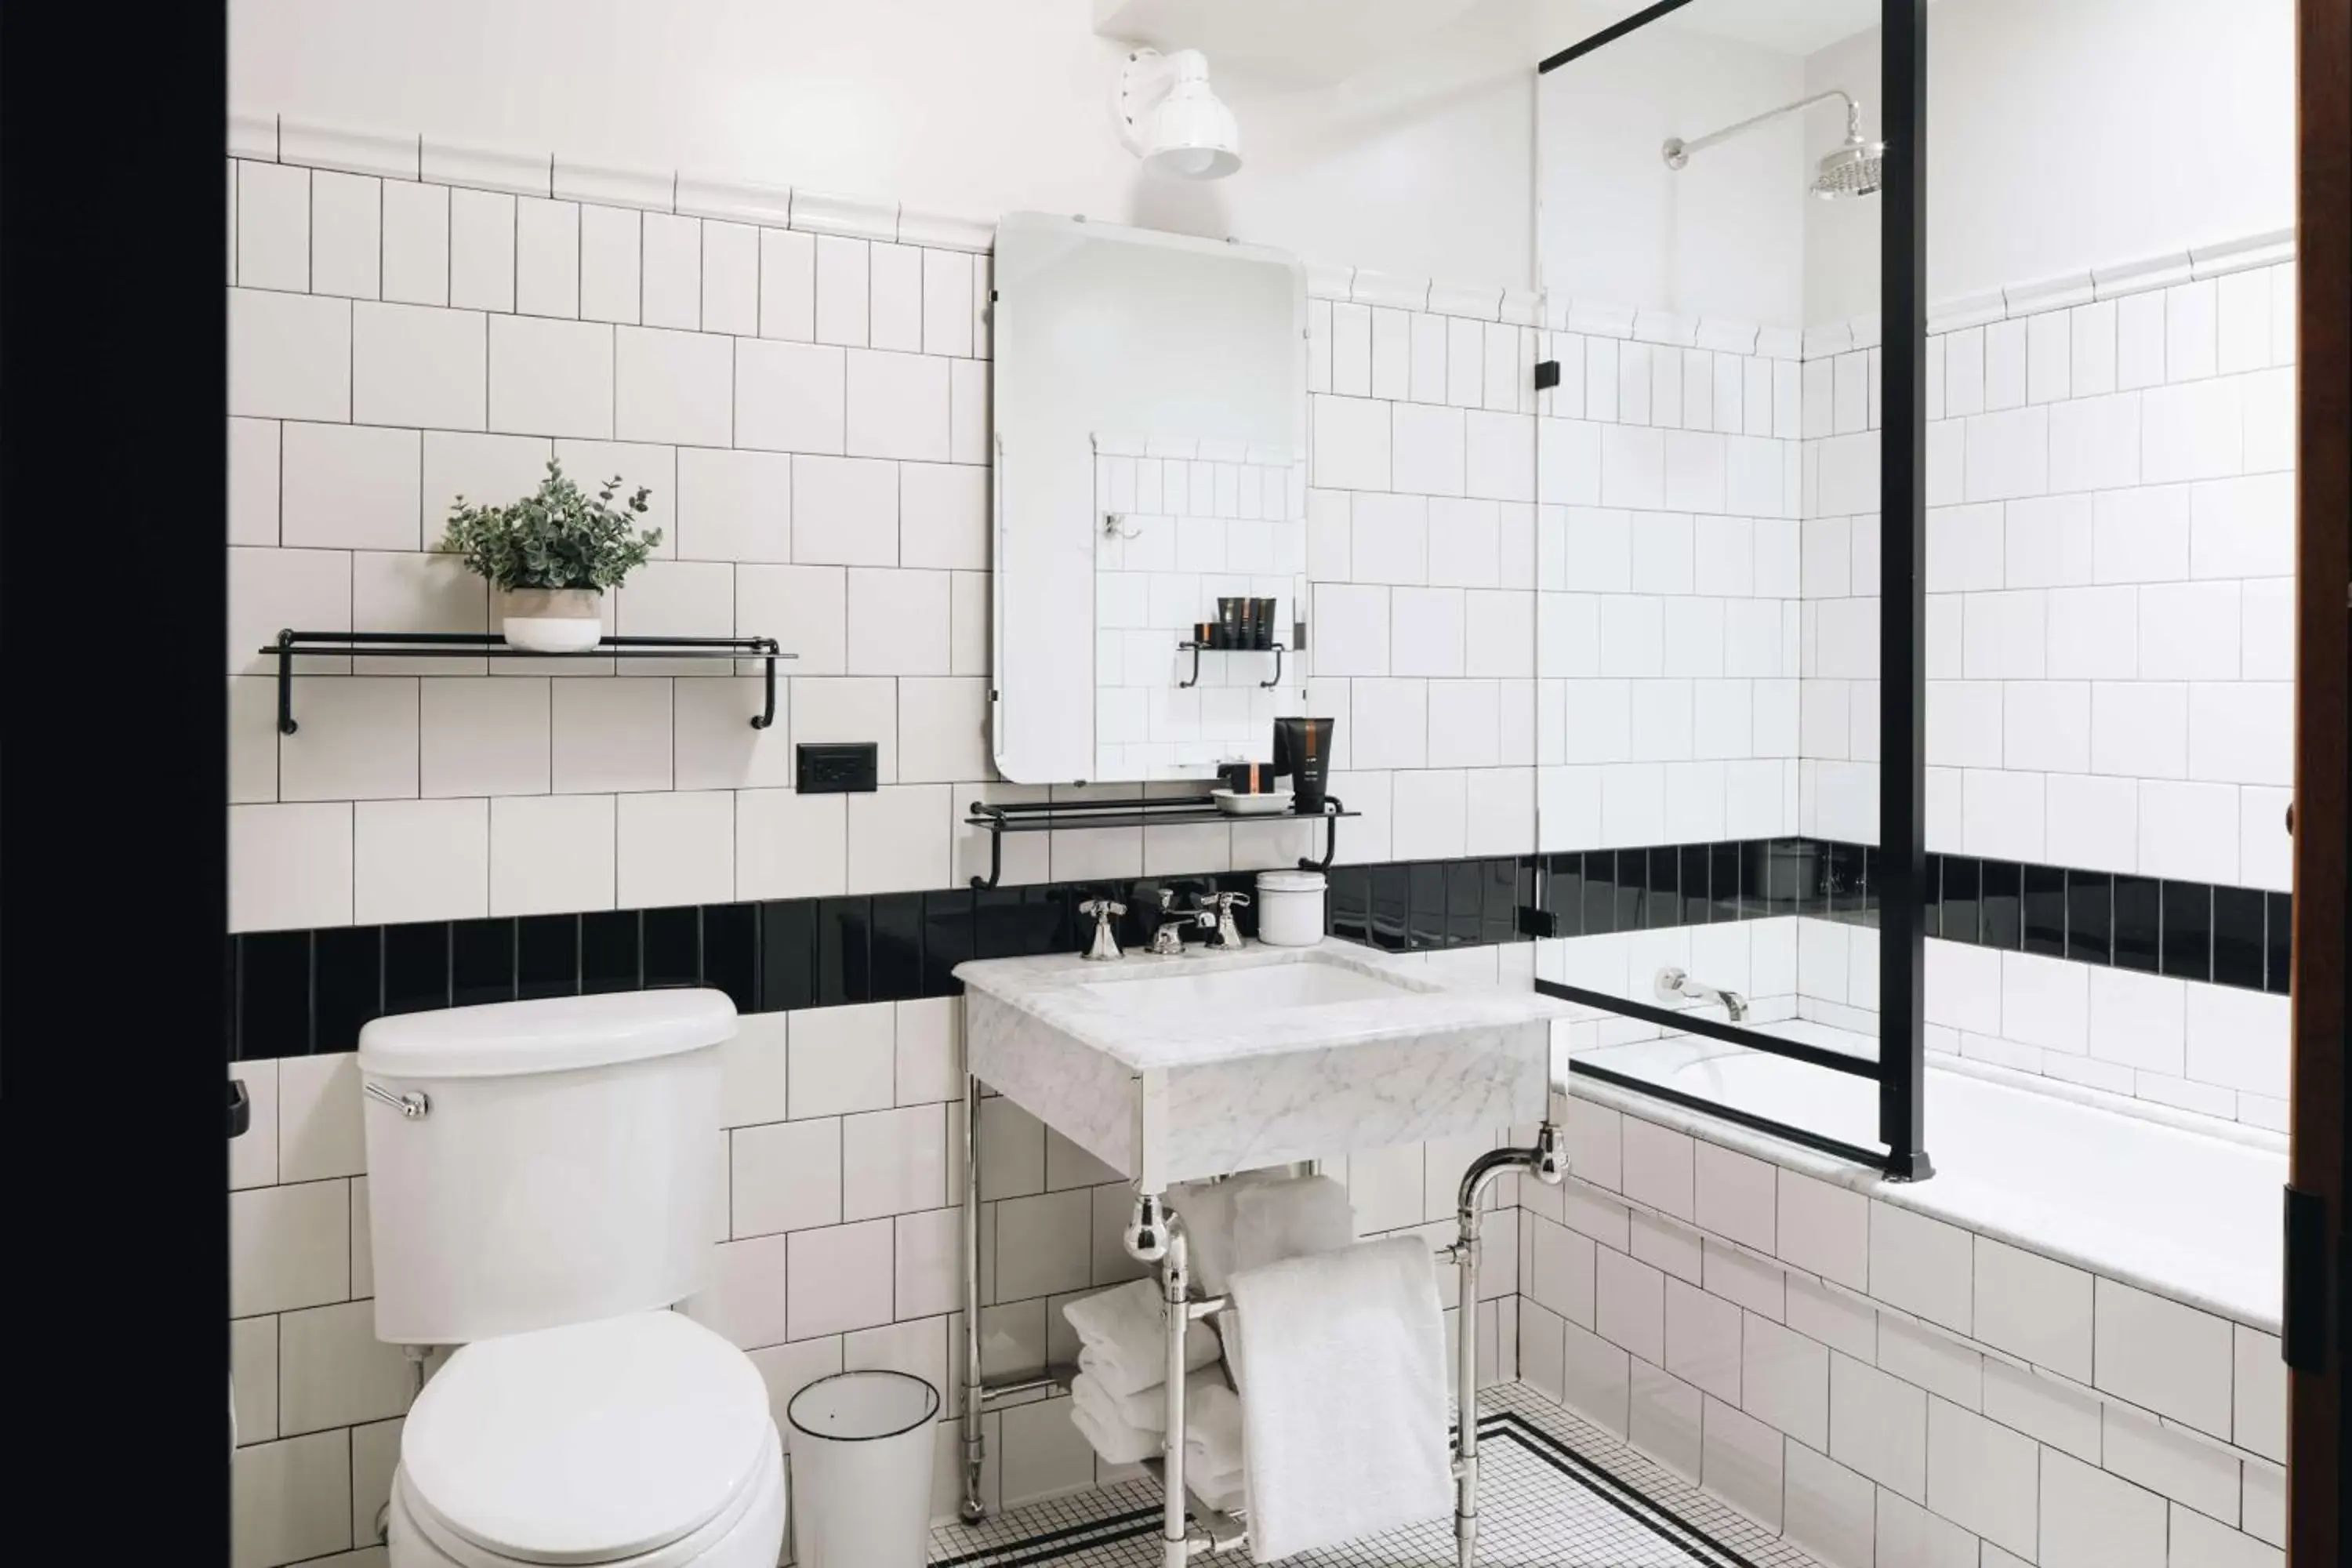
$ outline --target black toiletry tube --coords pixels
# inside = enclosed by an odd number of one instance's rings
[[[1216,647],[1230,649],[1243,647],[1242,626],[1245,600],[1239,596],[1221,596],[1218,600],[1218,634]]]
[[[1251,599],[1255,647],[1261,650],[1271,649],[1275,641],[1275,618],[1276,601],[1270,597]]]
[[[1320,815],[1324,808],[1329,750],[1334,721],[1328,718],[1282,717],[1276,720],[1276,772],[1291,777],[1294,810],[1303,814]]]

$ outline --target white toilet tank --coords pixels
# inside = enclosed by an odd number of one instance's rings
[[[377,1338],[398,1344],[452,1344],[670,1306],[705,1284],[723,1227],[724,1151],[719,1106],[719,1045],[736,1033],[736,1011],[724,993],[694,988],[508,1003],[379,1018],[360,1032]]]

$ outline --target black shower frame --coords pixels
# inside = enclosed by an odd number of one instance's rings
[[[1877,862],[1879,1047],[1877,1061],[1848,1058],[1780,1037],[1551,981],[1538,980],[1537,991],[1592,1008],[1872,1079],[1878,1087],[1880,1150],[1869,1149],[1605,1068],[1575,1065],[1571,1071],[1623,1090],[1705,1113],[1826,1153],[1877,1168],[1895,1180],[1919,1181],[1934,1174],[1924,1142],[1925,1034],[1924,1000],[1925,788],[1925,233],[1926,0],[1882,0],[1881,89],[1885,168],[1880,201],[1882,276],[1881,567],[1879,852]],[[1691,0],[1661,0],[1538,63],[1538,74],[1547,74],[1688,5]]]

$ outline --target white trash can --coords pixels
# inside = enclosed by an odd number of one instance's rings
[[[933,1425],[942,1404],[940,1393],[924,1380],[903,1373],[877,1370],[832,1374],[807,1385],[789,1401],[786,1414],[791,1428],[792,1510],[795,1568],[923,1568],[927,1554],[936,1447]]]

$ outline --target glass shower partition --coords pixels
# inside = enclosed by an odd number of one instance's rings
[[[1571,1071],[1599,1082],[1722,1118],[1911,1180],[1930,1175],[1923,1122],[1924,536],[1922,197],[1925,0],[1861,0],[1778,10],[1740,0],[1667,0],[1541,61],[1538,80],[1537,238],[1545,320],[1538,383],[1538,988],[1589,1009],[1572,1030]]]

